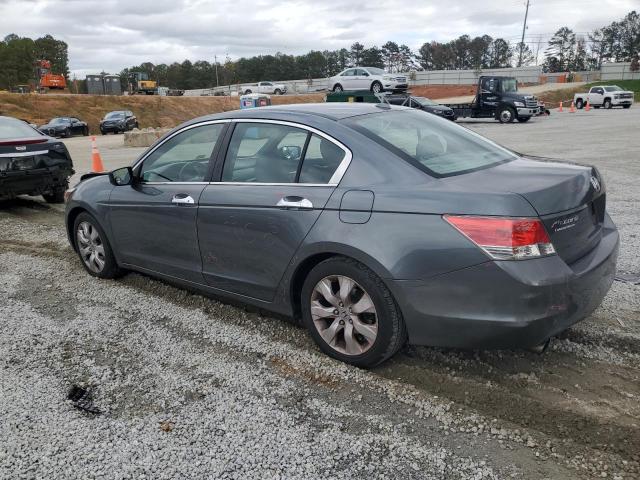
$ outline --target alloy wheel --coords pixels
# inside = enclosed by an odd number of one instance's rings
[[[504,123],[508,123],[510,122],[512,118],[512,114],[510,110],[508,109],[504,109],[506,110],[501,111],[500,116],[502,122]]]
[[[310,304],[311,316],[315,327],[322,338],[330,347],[340,353],[353,356],[362,354],[369,350],[374,344],[378,334],[378,319],[373,301],[368,293],[357,283],[351,278],[341,275],[333,275],[324,278],[317,283],[312,292]]]
[[[99,273],[105,268],[105,254],[104,245],[97,229],[90,222],[83,221],[78,226],[76,234],[78,250],[82,260],[87,267],[95,273]]]

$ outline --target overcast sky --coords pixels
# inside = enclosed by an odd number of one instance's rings
[[[122,68],[143,62],[166,63],[187,59],[212,61],[215,54],[221,62],[227,54],[232,58],[280,52],[298,54],[312,50],[347,48],[354,42],[380,46],[389,39],[416,49],[426,41],[446,41],[463,34],[472,36],[486,34],[513,42],[519,41],[524,17],[526,0],[479,1],[475,0],[428,1],[398,0],[33,0],[0,0],[0,19],[3,35],[11,33],[36,38],[48,33],[69,44],[70,69],[79,77],[100,71],[119,72]],[[638,0],[531,0],[526,41],[536,43],[540,34],[543,41],[565,24],[577,32],[587,32],[619,19],[638,6]]]

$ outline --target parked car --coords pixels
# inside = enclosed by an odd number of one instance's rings
[[[174,129],[130,166],[84,180],[71,191],[66,210],[66,224],[70,242],[88,273],[99,278],[115,278],[127,269],[140,271],[199,291],[301,319],[320,348],[331,357],[367,368],[391,357],[404,343],[465,348],[515,348],[545,345],[548,339],[589,315],[599,305],[613,282],[619,243],[618,231],[606,212],[605,182],[594,167],[529,158],[508,150],[452,122],[405,107],[363,103],[321,103],[238,110],[195,119]]]
[[[55,137],[63,137],[67,138],[76,135],[88,136],[89,132],[88,124],[74,117],[55,117],[45,124],[37,128],[48,136]]]
[[[74,173],[72,160],[66,147],[62,142],[46,135],[30,126],[21,120],[10,117],[0,117],[0,198],[4,199],[22,195],[42,195],[47,203],[60,203],[64,201],[64,193],[68,186],[68,179]]]
[[[100,122],[100,130],[102,135],[111,132],[115,134],[131,130],[139,127],[136,116],[130,111],[113,111],[106,114],[104,118]]]
[[[449,107],[438,103],[428,98],[415,96],[403,95],[389,95],[385,97],[385,101],[390,104],[410,107],[440,116],[449,120],[455,121],[456,118],[453,110]]]
[[[335,92],[340,92],[346,90],[369,90],[375,93],[380,93],[384,91],[403,91],[408,89],[408,80],[406,76],[401,74],[390,74],[379,68],[373,67],[359,67],[355,68],[349,68],[332,77],[328,81],[329,89]]]
[[[634,101],[634,93],[630,91],[626,91],[616,85],[592,86],[588,93],[575,93],[574,100],[576,108],[581,109],[585,106],[587,102],[596,109],[602,107],[608,109],[616,106],[620,106],[624,108],[630,108]]]
[[[242,88],[242,94],[260,93],[269,94],[281,95],[287,93],[287,86],[281,83],[276,83],[269,81],[264,81],[249,85],[244,85]]]

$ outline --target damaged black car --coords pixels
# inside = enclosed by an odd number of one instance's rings
[[[41,195],[49,203],[64,203],[64,193],[68,187],[69,179],[74,172],[72,160],[66,146],[60,141],[46,135],[20,120],[10,117],[0,116],[0,199],[12,198],[19,195]]]

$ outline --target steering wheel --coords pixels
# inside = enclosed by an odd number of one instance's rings
[[[195,162],[185,162],[183,166],[180,169],[177,176],[180,181],[184,181],[189,180],[196,177],[203,177],[206,172],[199,163]],[[188,172],[189,168],[192,169],[193,174],[186,178],[185,177]]]

